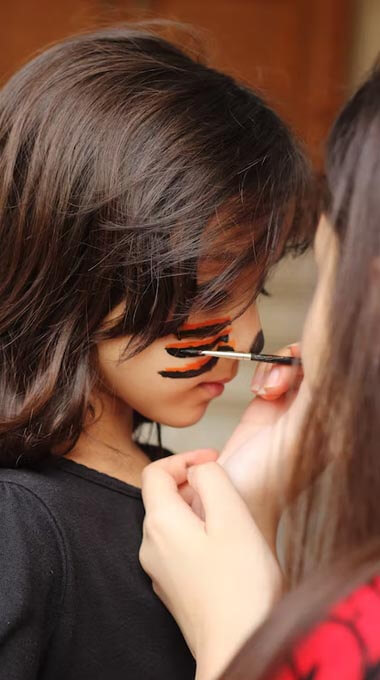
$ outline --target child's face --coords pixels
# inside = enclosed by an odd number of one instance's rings
[[[129,338],[120,338],[104,341],[98,345],[98,356],[101,378],[107,389],[115,395],[119,400],[153,421],[176,427],[184,427],[195,423],[202,417],[212,399],[222,394],[225,385],[236,376],[239,362],[226,359],[211,359],[207,357],[176,356],[179,349],[183,351],[190,347],[200,347],[214,349],[231,347],[242,352],[262,350],[263,341],[260,321],[256,305],[252,304],[240,317],[231,321],[236,312],[227,309],[218,313],[191,316],[188,321],[179,331],[180,340],[174,334],[159,339],[131,359],[120,361]],[[113,311],[117,315],[119,308]]]

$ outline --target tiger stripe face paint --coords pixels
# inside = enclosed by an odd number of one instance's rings
[[[184,324],[178,331],[179,342],[171,343],[165,347],[166,352],[171,356],[178,358],[186,358],[191,357],[193,360],[180,367],[170,367],[158,372],[162,377],[176,379],[193,378],[201,375],[211,370],[217,363],[220,359],[213,357],[203,357],[194,361],[194,356],[187,350],[192,350],[196,349],[201,350],[213,349],[234,351],[234,344],[229,337],[232,329],[230,325],[231,321],[230,316],[225,318],[206,321],[198,324]],[[196,340],[192,338],[204,338]],[[188,342],[184,341],[188,338]]]
[[[187,350],[191,349],[196,349],[200,351],[203,350],[214,349],[216,344],[221,343],[228,343],[230,328],[226,332],[222,332],[218,335],[211,339],[200,340],[186,343],[185,346],[183,342],[173,343],[165,347],[166,351],[172,356],[179,358],[193,357],[194,355]]]
[[[178,337],[179,339],[191,337],[210,337],[226,329],[226,326],[230,325],[231,321],[230,317],[201,322],[197,324],[183,324],[178,330]],[[231,327],[227,330],[230,331]]]

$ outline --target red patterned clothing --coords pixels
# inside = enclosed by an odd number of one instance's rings
[[[329,616],[315,627],[295,648],[290,662],[277,673],[272,680],[380,680],[380,576],[360,587],[343,600],[333,607]]]

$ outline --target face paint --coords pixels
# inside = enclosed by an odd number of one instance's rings
[[[205,350],[214,349],[216,344],[221,343],[227,343],[229,338],[230,327],[213,338],[198,341],[194,341],[184,344],[183,342],[173,343],[165,347],[165,348],[169,355],[179,358],[193,357],[195,355],[186,351],[189,349]]]
[[[252,344],[249,350],[250,353],[256,354],[260,354],[262,351],[264,347],[265,342],[264,335],[262,330],[260,330],[257,335]]]
[[[178,330],[178,339],[186,338],[190,337],[207,338],[214,336],[223,330],[226,332],[232,330],[225,327],[230,324],[231,320],[229,316],[224,318],[208,321],[196,324],[183,324]]]
[[[231,331],[230,323],[231,319],[227,317],[223,319],[218,319],[197,324],[185,324],[178,330],[178,338],[204,337],[204,340],[194,340],[187,343],[180,342],[172,343],[165,348],[169,355],[179,358],[194,357],[186,350],[193,349],[204,350],[217,348],[234,351],[233,343],[229,342],[229,334]],[[176,379],[191,378],[196,377],[212,369],[218,363],[218,358],[212,357],[213,358],[205,357],[187,364],[181,368],[168,368],[158,373],[163,377]]]
[[[179,369],[175,368],[171,369],[169,368],[164,371],[159,372],[162,377],[177,379],[191,378],[196,377],[202,374],[211,370],[218,362],[218,358],[212,357],[205,357],[189,364],[183,369]]]

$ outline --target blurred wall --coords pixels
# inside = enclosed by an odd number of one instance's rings
[[[322,141],[344,95],[342,84],[346,82],[347,62],[353,26],[353,0],[53,0],[1,0],[0,5],[0,79],[6,78],[36,51],[45,45],[71,33],[120,20],[159,18],[173,19],[188,23],[200,29],[208,61],[261,91],[284,117],[290,122],[305,141],[315,162],[320,164],[323,152]]]
[[[379,55],[380,51],[380,4],[379,0],[356,0],[353,17],[354,21],[353,44],[351,55],[351,82],[353,87],[357,86],[360,81]]]

